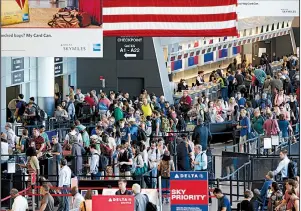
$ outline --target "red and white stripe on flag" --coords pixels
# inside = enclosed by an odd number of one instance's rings
[[[134,36],[157,37],[214,37],[237,36],[237,16],[236,12],[237,0],[103,0],[103,24],[104,36]]]

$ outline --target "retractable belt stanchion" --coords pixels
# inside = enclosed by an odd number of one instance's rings
[[[36,175],[37,174],[33,173],[31,175],[31,180],[32,194],[32,210],[35,211],[35,187],[34,187],[36,184],[36,179],[37,181]]]
[[[162,179],[160,175],[158,178],[159,182],[158,180],[159,184],[159,195],[158,193],[159,197],[159,210],[162,211],[163,211],[163,207],[162,196]]]

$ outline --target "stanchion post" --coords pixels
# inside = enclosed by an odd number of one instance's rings
[[[31,180],[32,194],[32,210],[35,211],[35,187],[34,187],[36,183],[36,178],[37,180],[36,175],[37,174],[33,173],[31,175]]]
[[[160,175],[158,178],[159,182],[158,180],[159,186],[159,210],[162,211],[163,211],[163,207],[162,196],[162,178]]]

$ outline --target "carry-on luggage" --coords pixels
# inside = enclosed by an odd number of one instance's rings
[[[102,23],[102,1],[104,0],[79,0],[79,11],[81,12],[85,12],[89,14],[91,18],[93,26],[94,25],[98,25],[99,27]]]

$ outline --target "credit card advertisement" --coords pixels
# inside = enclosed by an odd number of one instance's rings
[[[16,24],[26,22],[30,21],[29,20],[29,5],[28,0],[1,0],[1,25],[4,26]]]
[[[33,28],[29,29],[23,28],[2,28],[1,33],[1,38],[2,44],[1,46],[2,56],[7,57],[14,57],[18,56],[27,57],[86,57],[103,58],[103,32],[101,28],[95,29],[83,29],[79,30],[75,29],[61,29],[57,30],[47,29],[37,29]]]

